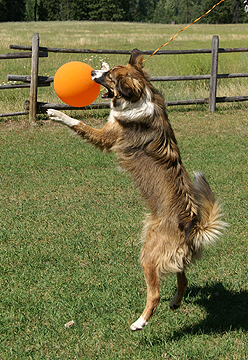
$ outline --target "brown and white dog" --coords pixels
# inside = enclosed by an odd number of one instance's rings
[[[171,309],[179,308],[188,283],[185,273],[185,269],[192,260],[200,257],[202,246],[214,242],[225,228],[225,224],[221,219],[221,210],[207,182],[203,173],[196,173],[193,184],[183,165],[175,136],[167,116],[164,99],[149,81],[149,77],[143,69],[143,57],[137,49],[132,52],[129,63],[125,66],[119,66],[109,69],[108,65],[104,63],[101,70],[92,71],[92,79],[105,87],[108,91],[104,98],[111,98],[111,111],[106,125],[101,129],[95,129],[58,111],[50,109],[48,113],[51,119],[64,124],[68,126],[89,142],[104,150],[115,152],[122,167],[130,172],[131,176],[147,203],[150,213],[145,222],[141,260],[147,286],[147,300],[145,309],[139,319],[131,325],[131,330],[140,330],[147,324],[150,317],[155,311],[160,299],[159,286],[161,275],[170,272],[177,273],[177,291],[170,304]]]

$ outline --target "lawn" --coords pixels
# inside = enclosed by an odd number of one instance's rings
[[[140,332],[130,333],[129,326],[140,314],[145,304],[146,292],[142,270],[139,261],[140,245],[139,241],[145,209],[142,202],[128,175],[120,171],[114,154],[104,154],[72,135],[68,129],[40,118],[36,126],[30,127],[25,117],[3,119],[0,123],[0,266],[1,280],[0,309],[1,313],[0,358],[4,359],[131,359],[244,360],[248,358],[248,258],[247,254],[248,200],[248,143],[247,106],[243,105],[218,105],[215,114],[209,114],[207,107],[168,108],[169,116],[176,134],[184,163],[190,174],[199,170],[204,171],[216,196],[223,202],[224,220],[230,224],[222,240],[215,245],[205,249],[203,259],[188,269],[189,286],[180,309],[172,313],[168,305],[175,292],[176,278],[170,274],[161,286],[161,302],[149,325]],[[34,31],[41,32],[41,45],[45,46],[50,38],[50,46],[86,47],[91,46],[72,39],[79,31],[80,23],[56,23],[63,29],[64,40],[54,31],[55,23],[41,24],[19,24],[18,33],[16,24],[0,24],[1,33],[9,34],[7,43],[26,43]],[[227,47],[241,47],[247,33],[240,26],[209,26],[210,38],[202,47],[211,47],[211,37],[219,30]],[[73,113],[92,126],[99,127],[106,121],[108,110]],[[1,92],[2,104],[9,104],[10,108],[23,96],[23,91]],[[133,32],[140,35],[143,49],[146,40],[141,38],[144,24],[130,24],[130,43],[123,43],[123,48],[140,46],[131,42]],[[202,25],[197,27],[198,40],[189,41],[190,33],[184,32],[186,39],[181,46],[201,47],[199,38],[204,29]],[[127,30],[127,24],[108,24],[110,33]],[[236,29],[240,37],[228,43],[227,29]],[[101,36],[102,43],[94,43],[99,48],[112,47],[108,37]],[[51,75],[58,64],[55,55],[46,74]],[[38,94],[43,100],[48,90],[50,99],[56,99],[52,88]],[[11,66],[11,71],[24,60],[13,61],[0,66]],[[82,23],[82,29],[94,32],[93,23]],[[161,26],[161,29],[175,33],[175,26]],[[155,39],[151,47],[157,48],[162,39]],[[1,52],[7,53],[2,35]],[[72,320],[76,323],[67,329],[64,325]],[[42,59],[41,67],[45,73],[46,60]],[[104,24],[96,24],[103,30],[108,34]],[[117,35],[117,44],[121,49],[121,41]],[[152,23],[146,29],[156,29]]]
[[[9,44],[31,45],[33,33],[38,31],[40,39],[40,46],[73,48],[100,49],[113,49],[130,50],[137,48],[144,50],[154,50],[165,43],[185,26],[182,25],[146,24],[133,23],[77,22],[50,22],[34,23],[0,23],[0,53],[4,54],[10,52]],[[179,34],[170,44],[163,48],[164,50],[179,49],[177,50],[188,49],[211,48],[213,35],[219,35],[219,46],[224,48],[247,47],[248,41],[248,24],[222,25],[216,25],[196,24]],[[210,73],[211,63],[211,54],[179,55],[154,56],[145,62],[145,66],[152,76],[192,75],[202,75]],[[77,60],[86,62],[95,69],[99,69],[102,61],[107,61],[111,66],[128,63],[129,55],[85,54],[67,54],[49,53],[49,58],[39,58],[39,76],[54,76],[58,68],[68,61]],[[204,81],[172,82],[155,83],[157,87],[162,91],[168,101],[209,97],[209,80]],[[23,110],[25,100],[29,99],[29,89],[0,90],[0,113],[4,113]],[[218,68],[220,74],[235,73],[247,73],[248,61],[248,52],[220,54]],[[0,84],[7,83],[6,74],[21,75],[30,75],[31,59],[18,59],[16,60],[0,60]],[[217,96],[230,96],[247,95],[247,78],[219,79]],[[38,88],[38,101],[54,103],[61,102],[54,92],[53,85],[48,88]],[[15,53],[18,50],[10,50]]]

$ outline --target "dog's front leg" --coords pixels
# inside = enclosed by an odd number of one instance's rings
[[[48,115],[51,120],[62,123],[62,124],[66,125],[71,128],[72,128],[80,123],[80,121],[72,118],[61,112],[57,110],[52,109],[48,109],[47,112]]]
[[[47,112],[51,120],[62,123],[62,124],[66,125],[76,132],[79,135],[93,144],[102,149],[110,150],[115,143],[118,137],[118,130],[113,124],[109,122],[101,129],[95,129],[85,124],[81,121],[74,119],[59,111],[50,108]]]

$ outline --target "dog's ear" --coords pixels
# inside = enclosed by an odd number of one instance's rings
[[[118,91],[123,97],[132,102],[135,102],[139,100],[143,91],[143,87],[139,80],[136,79],[132,77],[126,77],[119,80],[118,83],[116,87]]]
[[[134,51],[133,49],[130,57],[129,64],[136,68],[137,70],[141,70],[143,66],[143,57],[141,53],[138,49],[134,49]]]

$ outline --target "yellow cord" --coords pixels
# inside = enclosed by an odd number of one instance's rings
[[[191,23],[182,29],[176,34],[166,43],[162,45],[158,48],[147,58],[142,61],[144,62],[150,58],[154,55],[163,47],[167,45],[175,39],[180,33],[188,28],[192,25],[194,24],[202,18],[211,12],[214,8],[226,0],[221,0],[217,3],[210,9],[205,13],[196,19]],[[99,91],[101,92],[106,88],[103,88]]]
[[[182,29],[175,35],[166,43],[162,45],[157,49],[147,58],[142,61],[144,62],[150,58],[154,55],[163,47],[167,45],[175,39],[181,32],[185,30],[198,21],[206,15],[210,13],[213,9],[221,3],[225,1],[226,0],[221,0],[217,3],[210,9],[204,14],[200,16],[200,17],[196,19],[191,23]]]

